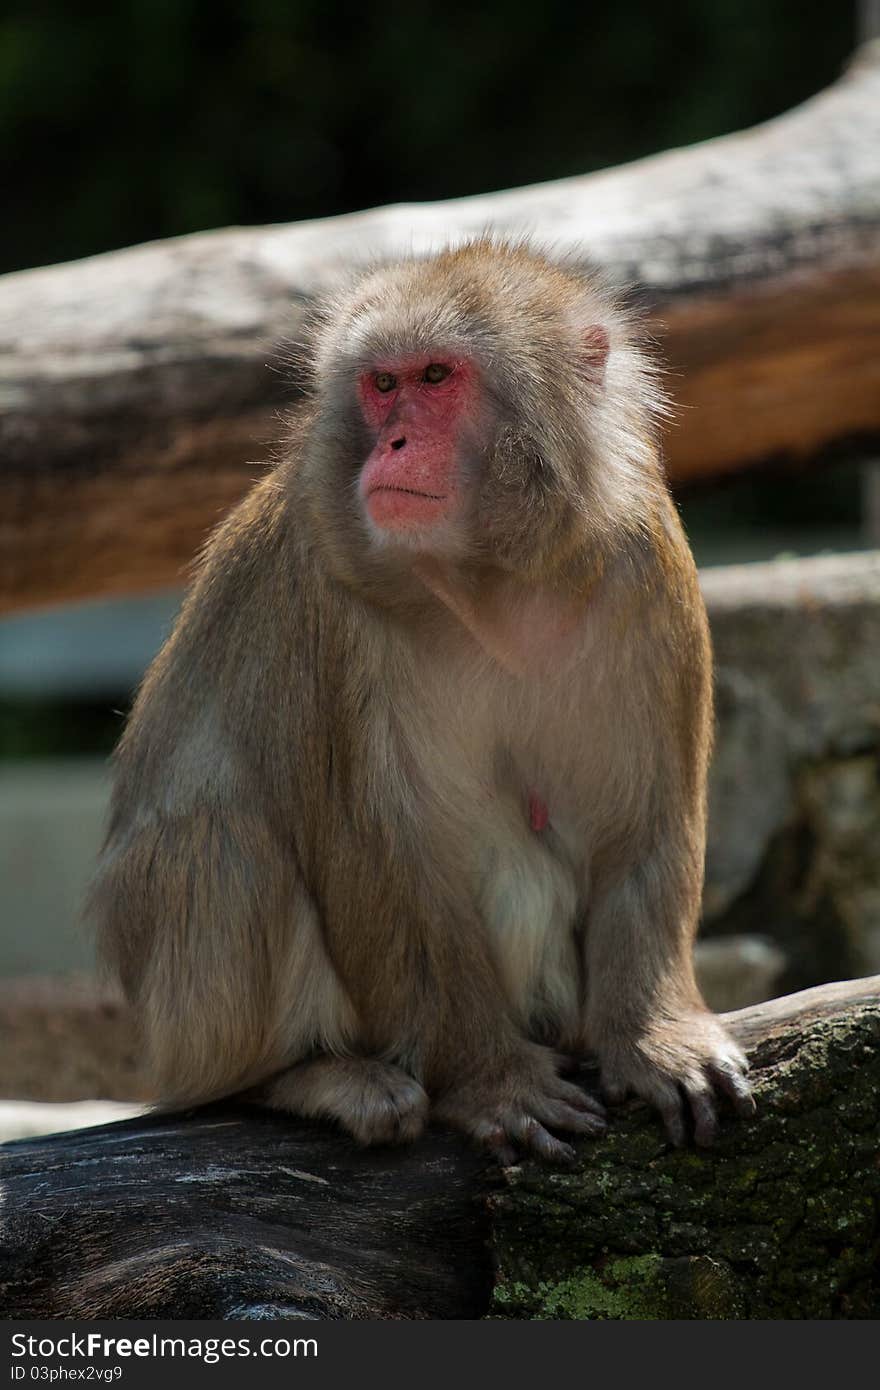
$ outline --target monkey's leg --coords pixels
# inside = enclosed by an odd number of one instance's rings
[[[694,977],[692,959],[693,924],[698,910],[699,872],[688,868],[687,851],[668,848],[664,854],[647,859],[624,877],[604,886],[597,881],[586,936],[587,998],[584,1042],[600,1059],[602,1089],[610,1101],[618,1101],[631,1091],[659,1109],[670,1138],[676,1145],[686,1142],[686,1104],[692,1115],[695,1142],[702,1145],[711,1144],[718,1127],[715,1091],[726,1094],[739,1114],[750,1115],[755,1107],[746,1077],[747,1059],[702,1000]]]
[[[337,1121],[361,1144],[408,1142],[417,1138],[424,1126],[428,1112],[428,1097],[422,1086],[400,1067],[378,1059],[359,1057],[340,1057],[324,1054],[302,1062],[272,1080],[257,1098],[271,1107],[307,1117],[322,1117]]]
[[[324,948],[314,906],[301,880],[294,856],[259,815],[225,807],[152,821],[120,845],[112,842],[91,891],[90,914],[97,920],[103,955],[116,970],[135,1009],[145,1040],[160,1099],[166,1104],[196,1104],[249,1088],[323,1047],[341,1050],[357,1041],[354,1013]]]
[[[470,894],[453,875],[437,871],[436,861],[425,853],[426,838],[435,848],[440,842],[436,832],[407,843],[408,820],[389,817],[398,837],[392,840],[384,824],[366,851],[363,843],[343,856],[352,868],[350,877],[329,873],[318,891],[329,952],[358,1014],[363,1050],[396,1061],[431,1097],[432,1116],[459,1129],[508,1164],[523,1148],[555,1161],[570,1161],[573,1152],[551,1130],[597,1135],[605,1129],[603,1108],[559,1075],[559,1060],[551,1050],[529,1041],[514,1022],[484,925]]]

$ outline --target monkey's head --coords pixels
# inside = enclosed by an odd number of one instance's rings
[[[369,272],[317,311],[311,357],[314,405],[300,470],[313,517],[340,573],[352,578],[399,575],[419,557],[495,566],[530,576],[562,570],[584,542],[638,519],[645,506],[645,478],[653,466],[651,413],[659,401],[648,367],[634,344],[630,324],[594,276],[556,263],[524,247],[481,241],[429,258],[415,259]]]

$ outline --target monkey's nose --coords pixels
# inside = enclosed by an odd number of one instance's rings
[[[392,450],[398,450],[404,447],[406,441],[405,437],[401,437],[390,442]]]

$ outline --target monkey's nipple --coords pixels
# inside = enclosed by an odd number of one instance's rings
[[[529,820],[531,829],[537,833],[544,831],[549,823],[549,813],[548,806],[538,794],[532,790],[529,794],[528,800]]]

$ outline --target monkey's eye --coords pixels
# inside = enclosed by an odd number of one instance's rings
[[[374,383],[378,391],[382,393],[388,393],[396,387],[397,383],[397,378],[392,374],[387,372],[383,372],[376,375],[374,379]]]
[[[431,384],[436,384],[448,377],[451,373],[451,368],[443,364],[437,363],[427,365],[423,377],[424,381]]]

